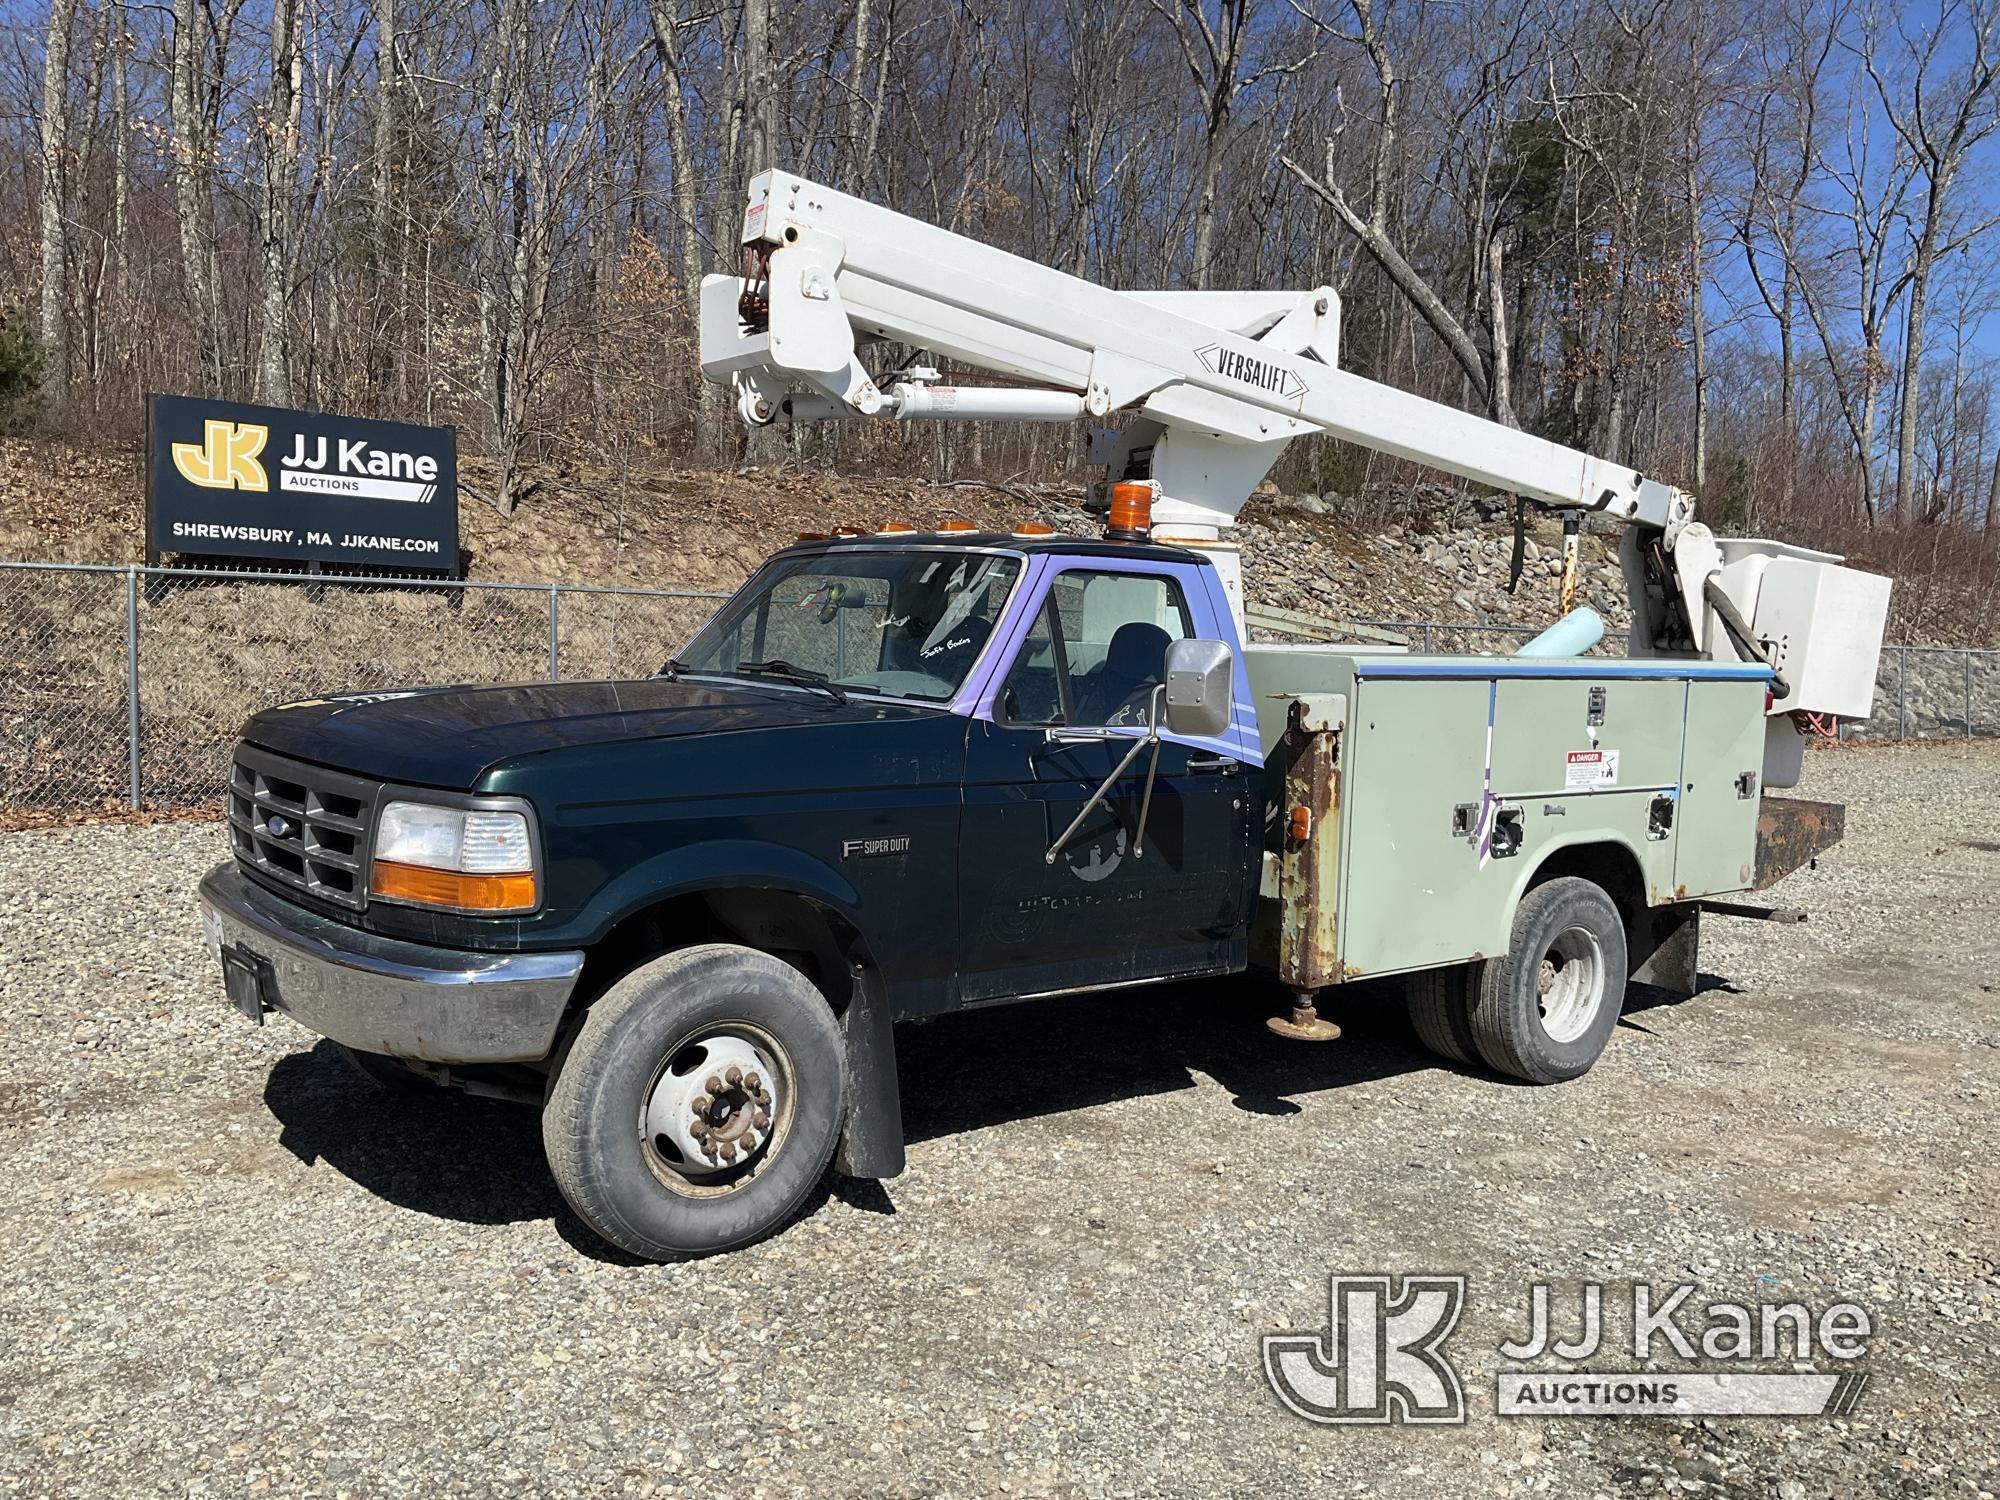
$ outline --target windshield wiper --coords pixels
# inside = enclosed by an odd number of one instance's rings
[[[734,671],[741,673],[771,676],[826,691],[840,704],[848,703],[848,695],[823,672],[801,667],[779,658],[762,661],[738,663]]]
[[[670,657],[656,675],[662,676],[670,680],[674,680],[683,674],[693,670],[686,662],[677,657]]]

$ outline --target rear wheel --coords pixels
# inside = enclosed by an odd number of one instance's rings
[[[553,1175],[565,1198],[592,1229],[617,1247],[654,1260],[692,1257],[739,1247],[782,1227],[820,1180],[838,1142],[844,1094],[844,1057],[838,1027],[822,996],[796,969],[767,954],[735,945],[713,944],[678,951],[640,967],[614,985],[590,1010],[549,1091],[543,1117],[544,1143]]]
[[[1481,964],[1477,962],[1421,971],[1410,976],[1406,983],[1409,1018],[1419,1039],[1428,1050],[1449,1061],[1471,1066],[1479,1056],[1472,1032],[1469,1014]]]
[[[1628,972],[1624,925],[1616,905],[1599,886],[1578,877],[1558,877],[1528,891],[1517,908],[1507,955],[1484,961],[1469,1013],[1470,1033],[1480,1055],[1496,1070],[1536,1083],[1562,1082],[1587,1072],[1602,1052],[1621,1013]]]

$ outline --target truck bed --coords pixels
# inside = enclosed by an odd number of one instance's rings
[[[1289,980],[1304,985],[1448,965],[1506,951],[1514,906],[1539,870],[1587,868],[1637,920],[1648,909],[1746,889],[1754,884],[1768,673],[1764,667],[1681,660],[1440,656],[1335,647],[1250,645],[1245,656],[1265,755],[1267,804],[1279,811],[1270,824],[1258,952],[1278,955]],[[1293,838],[1292,808],[1311,811],[1309,838]]]

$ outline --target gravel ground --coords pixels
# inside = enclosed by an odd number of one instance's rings
[[[693,1266],[630,1265],[602,1250],[559,1204],[529,1111],[467,1098],[398,1100],[373,1091],[289,1022],[254,1029],[226,1010],[192,912],[193,884],[221,849],[217,825],[104,826],[0,835],[0,1484],[24,1493],[241,1493],[1158,1494],[1290,1489],[1333,1495],[1980,1495],[2000,1489],[2000,1128],[1999,904],[2000,744],[1831,751],[1811,758],[1805,793],[1849,802],[1849,841],[1779,892],[1814,915],[1806,927],[1712,922],[1703,995],[1678,1005],[1636,992],[1605,1059],[1583,1081],[1543,1091],[1437,1065],[1409,1036],[1395,990],[1355,985],[1332,1007],[1349,1036],[1328,1048],[1277,1042],[1257,1023],[1276,997],[1249,981],[962,1015],[900,1033],[911,1170],[887,1185],[838,1181],[818,1212],[761,1248]],[[1526,1282],[1576,1283],[1698,1280],[1714,1295],[1861,1302],[1875,1315],[1869,1386],[1850,1420],[1497,1419],[1492,1412],[1497,1342],[1522,1326]],[[1472,1396],[1469,1423],[1446,1429],[1313,1427],[1279,1407],[1260,1371],[1259,1333],[1324,1327],[1332,1270],[1464,1271],[1471,1295],[1450,1347]]]

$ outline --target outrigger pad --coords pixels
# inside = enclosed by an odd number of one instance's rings
[[[1804,799],[1765,796],[1761,799],[1756,840],[1754,889],[1764,889],[1811,861],[1815,856],[1839,842],[1844,834],[1844,805]]]

